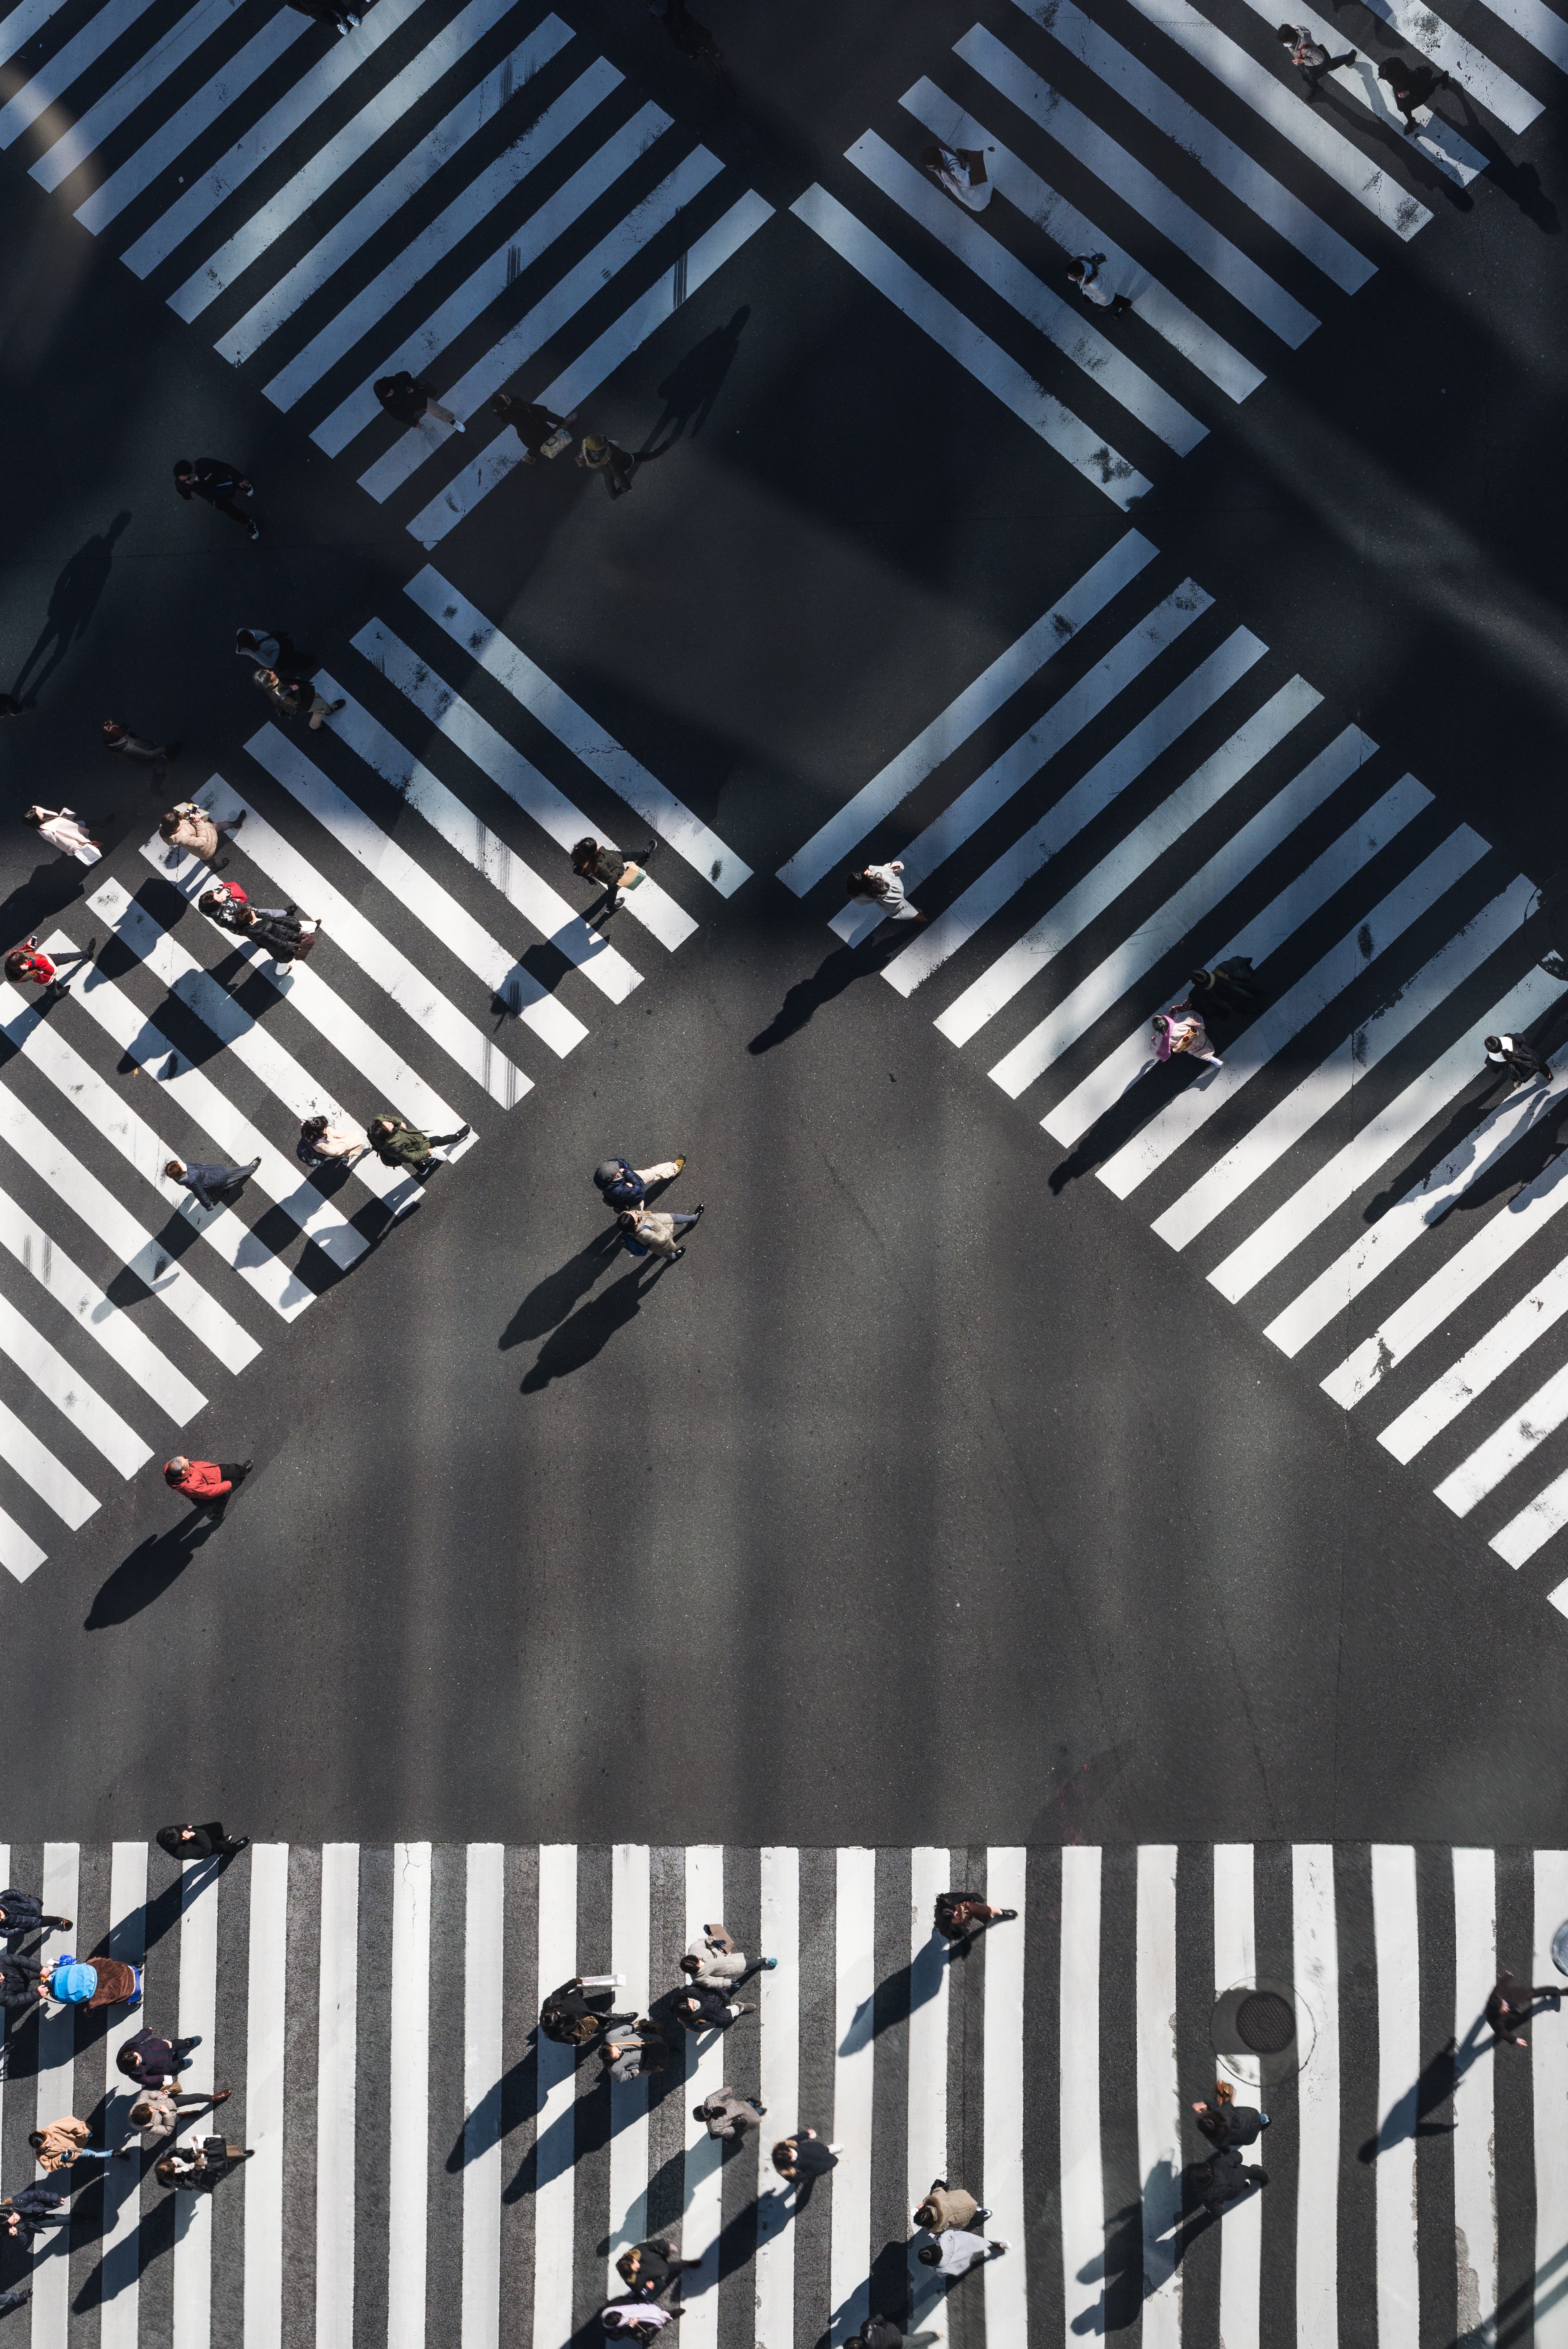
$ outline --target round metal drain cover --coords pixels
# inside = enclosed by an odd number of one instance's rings
[[[1295,2020],[1290,2002],[1279,1993],[1257,1990],[1245,1996],[1236,2012],[1236,2030],[1244,2045],[1257,2053],[1280,2054],[1290,2045],[1295,2035]]]

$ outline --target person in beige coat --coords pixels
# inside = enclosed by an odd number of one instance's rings
[[[77,2116],[68,2116],[52,2121],[29,2133],[29,2143],[41,2168],[50,2175],[68,2168],[80,2158],[109,2159],[109,2149],[91,2147],[88,2143],[88,2126]]]
[[[730,2085],[725,2085],[693,2109],[693,2118],[706,2125],[710,2138],[724,2140],[743,2137],[747,2131],[757,2127],[768,2109],[749,2099],[740,2097]]]
[[[115,2151],[119,2158],[128,2158],[141,2137],[154,2142],[171,2137],[184,2122],[227,2099],[232,2092],[227,2086],[209,2094],[151,2087],[142,2090],[130,2106],[126,2135]]]
[[[719,1985],[742,1982],[759,1970],[773,1970],[778,1960],[762,1958],[748,1965],[745,1953],[736,1948],[734,1938],[723,1923],[707,1924],[678,1961],[680,1970],[696,1982]]]
[[[968,2230],[976,2220],[988,2220],[992,2214],[989,2209],[979,2205],[974,2196],[962,2188],[954,2188],[944,2179],[934,2180],[925,2198],[913,2213],[913,2225],[936,2236],[950,2229]]]
[[[636,1257],[656,1255],[668,1262],[677,1261],[685,1255],[685,1244],[676,1244],[676,1232],[694,1225],[705,1210],[700,1203],[691,1214],[678,1215],[635,1207],[622,1211],[617,1218],[625,1248]]]
[[[160,821],[160,835],[166,843],[199,855],[215,870],[222,870],[229,860],[218,856],[221,834],[232,834],[244,821],[244,812],[231,821],[218,823],[193,802],[184,802],[167,812]]]

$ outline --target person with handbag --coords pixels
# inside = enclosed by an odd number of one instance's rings
[[[436,1150],[449,1150],[468,1137],[472,1128],[467,1123],[446,1137],[428,1137],[392,1113],[384,1112],[371,1120],[367,1128],[368,1142],[380,1162],[395,1171],[407,1172],[418,1181],[426,1181],[438,1166],[448,1162],[435,1158]]]
[[[272,668],[256,668],[253,681],[285,719],[292,720],[307,714],[309,730],[320,730],[326,718],[338,713],[346,704],[344,697],[328,704],[309,681],[299,678],[286,678]]]
[[[504,391],[498,391],[490,402],[493,412],[511,425],[523,450],[523,462],[535,466],[541,456],[554,458],[571,445],[571,426],[577,411],[563,419],[541,405],[531,403]]]
[[[1172,1055],[1185,1053],[1222,1068],[1222,1060],[1213,1050],[1202,1017],[1190,1001],[1175,1005],[1169,1014],[1156,1015],[1152,1022],[1152,1041],[1156,1059],[1167,1061]]]
[[[635,1206],[623,1211],[617,1218],[626,1253],[640,1258],[655,1254],[671,1264],[681,1259],[686,1251],[684,1243],[677,1244],[675,1234],[695,1225],[705,1211],[702,1202],[688,1214],[664,1213]]]
[[[653,840],[639,854],[639,862],[623,856],[619,851],[590,835],[577,842],[571,852],[572,867],[581,877],[596,882],[606,892],[603,901],[591,908],[587,919],[606,918],[624,904],[628,894],[646,879],[645,867],[656,853],[658,843]]]

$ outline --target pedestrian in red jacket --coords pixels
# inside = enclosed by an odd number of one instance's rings
[[[185,1495],[198,1508],[220,1506],[249,1473],[253,1463],[222,1464],[212,1462],[194,1462],[182,1455],[175,1455],[164,1464],[165,1480],[173,1490]]]
[[[5,955],[4,965],[5,976],[13,982],[35,984],[44,989],[46,1000],[57,1000],[68,991],[68,981],[59,975],[57,966],[39,947],[36,937],[30,937]],[[88,959],[92,950],[91,947],[67,959],[77,964]]]

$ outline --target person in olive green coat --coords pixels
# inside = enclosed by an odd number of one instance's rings
[[[366,1133],[378,1159],[389,1168],[407,1172],[423,1182],[439,1163],[433,1154],[437,1149],[449,1149],[467,1138],[471,1129],[467,1123],[445,1137],[428,1137],[390,1112],[382,1112],[370,1122]]]

